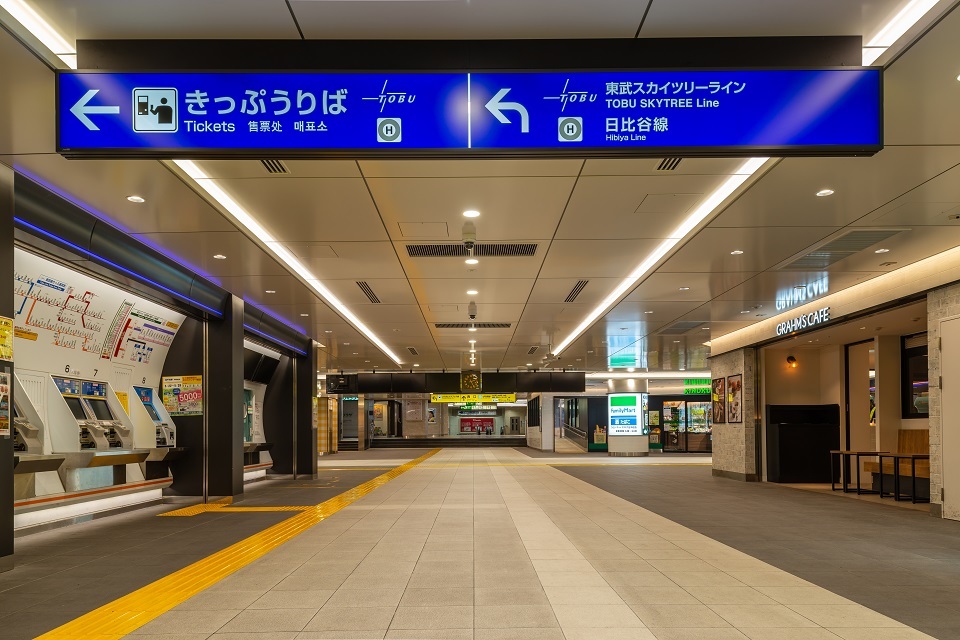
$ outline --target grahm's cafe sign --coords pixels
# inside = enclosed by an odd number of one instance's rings
[[[815,327],[830,320],[830,307],[824,307],[824,308],[792,318],[778,324],[776,328],[776,336],[782,336],[791,333]]]

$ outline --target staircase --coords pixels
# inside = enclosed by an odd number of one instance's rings
[[[338,451],[358,451],[358,440],[341,440],[338,445]]]

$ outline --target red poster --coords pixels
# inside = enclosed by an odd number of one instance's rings
[[[460,418],[460,433],[468,433],[483,432],[488,429],[493,430],[495,425],[495,419],[491,417],[487,418]]]

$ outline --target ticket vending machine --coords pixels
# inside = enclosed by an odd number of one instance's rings
[[[111,449],[133,449],[132,431],[111,409],[107,401],[108,383],[67,378],[53,377],[54,382],[75,419],[77,420],[81,450],[90,449],[102,450]]]
[[[34,419],[28,418],[26,412],[20,410],[19,401],[14,401],[13,406],[14,482],[14,500],[22,500],[44,495],[62,492],[63,488],[56,473],[64,461],[64,456],[44,454],[44,446],[41,428],[38,421],[34,425]]]
[[[163,405],[155,402],[157,394],[153,388],[135,386],[134,391],[142,407],[154,430],[157,448],[170,448],[176,446],[176,427]],[[136,408],[131,407],[131,418],[136,422],[143,417]]]

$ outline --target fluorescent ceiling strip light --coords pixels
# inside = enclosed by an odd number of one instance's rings
[[[919,22],[921,18],[937,5],[940,0],[912,0],[907,5],[882,27],[880,31],[862,47],[862,65],[867,66],[871,65],[914,26]]]
[[[77,60],[76,49],[51,25],[38,14],[23,0],[0,0],[0,6],[5,10],[55,55],[60,58],[70,69],[77,69]]]
[[[769,158],[762,157],[748,159],[730,176],[679,225],[670,236],[663,240],[654,251],[650,254],[602,301],[583,320],[553,351],[553,355],[558,355],[595,323],[597,319],[607,312],[644,277],[650,274],[660,260],[712,213],[731,195],[753,175]]]
[[[240,224],[255,238],[259,240],[280,260],[306,284],[314,290],[328,304],[333,307],[359,331],[398,365],[402,365],[402,361],[356,316],[296,257],[261,226],[258,221],[228,194],[192,160],[173,160],[174,164],[187,174],[195,183],[217,202]]]

